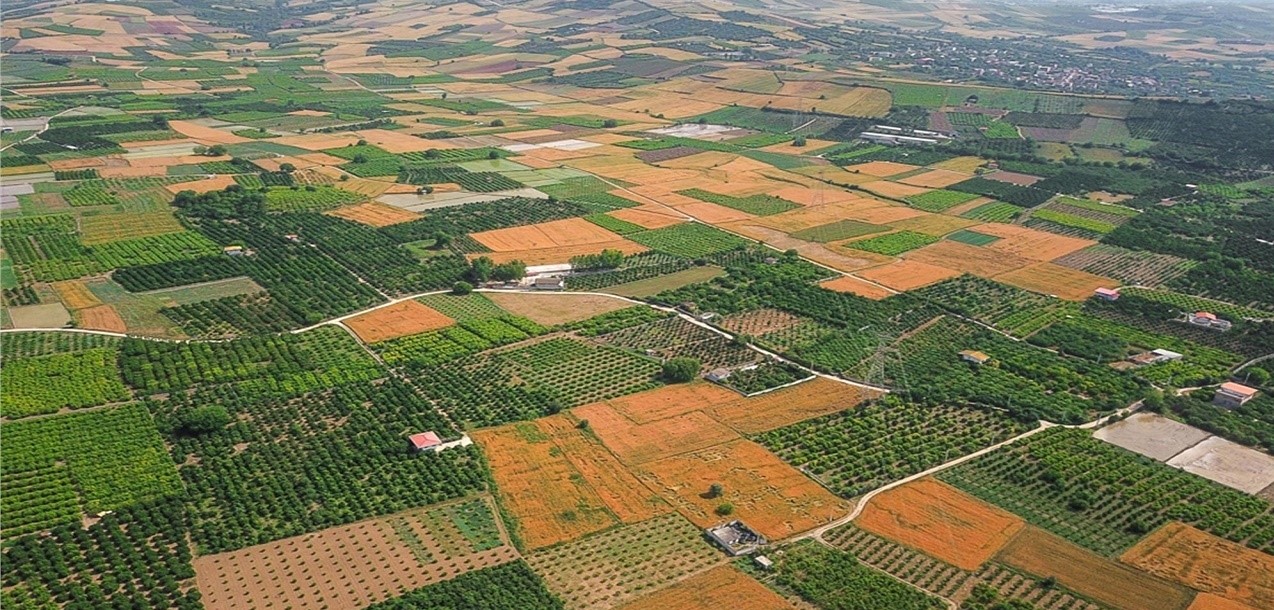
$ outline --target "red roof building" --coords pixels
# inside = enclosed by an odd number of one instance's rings
[[[1213,401],[1214,403],[1227,408],[1236,408],[1242,406],[1256,396],[1259,390],[1232,382],[1227,382],[1220,385],[1214,395]]]
[[[440,446],[443,442],[434,431],[429,431],[412,435],[408,437],[408,441],[414,451],[425,451]]]

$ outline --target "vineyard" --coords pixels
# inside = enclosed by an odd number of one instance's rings
[[[1002,441],[1026,430],[1028,426],[995,411],[951,406],[928,406],[889,399],[765,433],[757,439],[778,455],[842,497],[850,498],[945,462],[954,456],[967,454]]]
[[[1219,536],[1269,553],[1274,547],[1274,508],[1267,502],[1098,441],[1082,430],[1058,430],[1045,432],[942,473],[939,478],[982,499],[1002,507],[1059,536],[1109,557],[1131,546],[1140,537],[1172,519],[1181,521]]]

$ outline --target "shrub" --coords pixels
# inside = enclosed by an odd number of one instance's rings
[[[663,365],[662,373],[665,380],[672,383],[681,383],[688,382],[695,378],[700,368],[700,362],[697,358],[687,357],[678,357],[667,360]]]

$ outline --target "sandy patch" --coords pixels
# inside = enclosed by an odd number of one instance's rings
[[[561,293],[540,293],[536,294],[501,292],[485,293],[488,298],[504,309],[516,315],[528,318],[543,325],[554,326],[586,319],[608,312],[631,307],[632,303],[619,299],[596,295]]]

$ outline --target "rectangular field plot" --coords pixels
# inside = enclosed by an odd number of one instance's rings
[[[1097,244],[1056,259],[1054,263],[1095,274],[1114,278],[1129,284],[1154,287],[1162,285],[1184,274],[1198,263],[1171,255],[1132,250],[1105,244]]]
[[[700,223],[684,223],[667,227],[630,235],[630,239],[652,249],[687,258],[699,258],[743,246],[748,242],[741,238]]]
[[[833,495],[762,447],[750,441],[739,440],[645,463],[635,469],[637,476],[650,488],[657,491],[683,515],[700,527],[709,527],[722,521],[722,505],[731,505],[730,516],[744,521],[747,525],[771,540],[778,540],[829,522],[849,512],[849,504]],[[712,484],[722,484],[723,490],[719,497],[710,493]]]
[[[1054,578],[1060,584],[1087,597],[1116,608],[1131,610],[1181,610],[1189,604],[1193,596],[1190,591],[1115,561],[1102,557],[1038,528],[1027,526],[997,557],[997,561],[1029,574],[1043,578]]]
[[[515,424],[475,432],[475,439],[484,449],[500,494],[501,504],[515,520],[515,534],[528,549],[536,549],[567,541],[623,522],[634,523],[671,510],[658,496],[649,492],[593,438],[572,419],[560,414],[533,422]]]
[[[1108,557],[1129,548],[1144,533],[1172,519],[1188,523],[1222,538],[1268,552],[1274,545],[1274,507],[1264,501],[1096,440],[1082,430],[1051,430],[943,472],[939,478],[971,494],[1014,512],[1033,524]],[[1068,482],[1064,486],[1047,480]]]
[[[280,540],[227,553],[201,556],[195,562],[196,577],[206,609],[215,610],[263,606],[267,601],[303,607],[320,606],[335,610],[355,610],[399,595],[402,591],[423,587],[472,570],[503,564],[517,559],[516,551],[507,544],[487,501],[479,498],[461,503],[424,508]]]
[[[1187,449],[1170,459],[1167,464],[1235,489],[1252,494],[1257,494],[1274,484],[1274,456],[1238,444],[1220,437],[1213,436]]]
[[[3,487],[4,536],[11,537],[66,523],[78,522],[85,513],[98,513],[181,492],[181,481],[146,408],[138,402],[117,408],[4,424]]]
[[[55,354],[31,358],[7,359],[0,371],[4,392],[0,414],[8,419],[56,412],[64,408],[85,408],[124,400],[131,396],[122,381],[117,368],[117,350],[102,348],[75,353]]]
[[[1158,461],[1163,462],[1206,439],[1210,433],[1153,413],[1136,413],[1127,418],[1099,429],[1094,437]]]
[[[732,610],[789,610],[794,607],[791,603],[770,589],[733,567],[721,566],[682,581],[674,585],[622,606],[619,610],[693,610],[715,608],[728,608]]]
[[[706,541],[698,529],[679,515],[669,514],[638,523],[617,528],[572,542],[531,553],[525,559],[544,579],[549,589],[563,600],[570,610],[618,605],[664,587],[683,578],[706,570],[722,562],[722,555]]]
[[[1274,556],[1247,548],[1216,537],[1189,526],[1175,522],[1164,525],[1119,557],[1122,562],[1171,581],[1257,608],[1274,607]]]
[[[734,343],[721,335],[691,323],[680,317],[671,317],[600,336],[598,340],[607,344],[652,355],[659,358],[686,356],[698,358],[704,371],[719,367],[732,367],[759,361],[762,357],[759,353]]]
[[[884,400],[884,404],[864,406],[768,432],[757,439],[780,456],[842,497],[851,498],[880,486],[937,465],[950,456],[964,455],[1007,439],[1029,427],[995,411],[949,406],[927,407]]]

